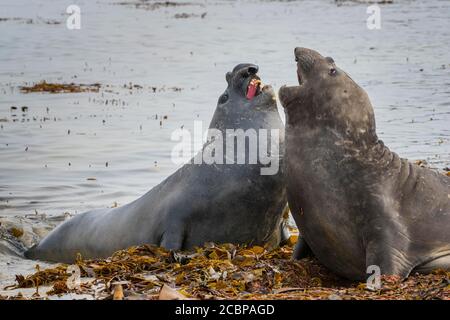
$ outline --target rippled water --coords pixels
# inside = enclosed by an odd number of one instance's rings
[[[68,30],[65,26],[65,8],[71,1],[56,3],[49,1],[14,1],[2,1],[2,17],[32,18],[35,23],[29,24],[17,20],[1,22],[0,79],[1,89],[0,116],[3,120],[0,132],[0,214],[20,214],[38,212],[54,213],[83,211],[89,208],[122,204],[137,197],[169,175],[176,168],[170,159],[170,152],[176,142],[170,140],[170,133],[178,127],[193,128],[193,120],[203,120],[207,127],[218,97],[225,87],[224,73],[240,62],[247,61],[259,63],[263,80],[278,87],[285,83],[295,83],[293,47],[299,45],[314,48],[325,54],[333,56],[339,65],[367,90],[375,107],[379,134],[392,149],[410,159],[426,159],[438,168],[448,166],[450,162],[449,138],[450,108],[450,1],[410,1],[406,3],[382,6],[382,29],[373,31],[366,29],[366,5],[336,6],[333,1],[256,2],[210,1],[190,5],[152,10],[138,9],[132,6],[114,5],[114,1],[78,1],[81,11],[81,30]],[[114,84],[113,92],[70,94],[22,94],[17,86],[40,81]],[[129,82],[143,86],[180,87],[182,91],[153,92],[149,89],[129,91],[121,87]],[[205,12],[207,16],[178,19],[173,16],[178,13],[200,14]],[[13,122],[12,106],[18,106],[17,122]],[[120,106],[103,103],[107,99],[120,100]],[[20,106],[27,106],[29,111],[22,115]],[[50,25],[44,21],[57,21],[63,23]],[[167,118],[160,126],[160,120],[165,114]]]
[[[171,149],[176,143],[170,139],[172,131],[181,127],[192,129],[195,120],[202,120],[206,129],[214,111],[217,99],[226,86],[224,74],[241,61],[259,63],[262,79],[276,87],[296,82],[293,48],[298,45],[313,48],[325,55],[329,55],[361,85],[368,91],[375,109],[379,135],[391,149],[410,159],[425,159],[433,166],[441,169],[450,165],[450,1],[398,1],[394,4],[381,6],[382,30],[367,30],[366,5],[348,3],[339,7],[331,1],[189,1],[189,5],[150,10],[114,4],[114,0],[76,1],[81,9],[81,30],[67,30],[65,8],[74,1],[24,0],[3,0],[0,7],[0,216],[20,216],[37,212],[55,215],[65,212],[76,213],[92,208],[124,204],[138,197],[161,181],[177,168],[170,160]],[[40,81],[54,82],[99,83],[103,86],[99,93],[51,94],[43,93],[20,93],[19,86]],[[130,90],[122,86],[131,82],[144,88]],[[188,18],[175,18],[180,13],[196,14]],[[4,22],[1,18],[22,18]],[[22,19],[33,19],[32,24]],[[21,106],[29,107],[23,113]]]

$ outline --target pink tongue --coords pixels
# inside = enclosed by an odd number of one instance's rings
[[[256,93],[257,89],[257,84],[250,84],[247,89],[247,94],[246,96],[248,100],[249,100],[253,99]]]

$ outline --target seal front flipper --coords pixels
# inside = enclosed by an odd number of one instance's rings
[[[314,256],[313,255],[312,251],[306,241],[303,237],[299,236],[292,255],[292,260],[300,260],[304,258],[310,257]]]
[[[185,242],[185,232],[182,230],[177,229],[179,228],[172,228],[174,229],[169,229],[164,232],[161,238],[160,244],[159,245],[169,250],[181,250],[186,248],[184,248]]]
[[[28,259],[36,259],[36,253],[37,247],[38,245],[36,244],[34,245],[24,252],[24,257]]]
[[[380,273],[382,275],[397,275],[404,279],[408,277],[414,267],[414,264],[410,262],[404,251],[396,247],[381,240],[374,240],[367,245],[366,250],[366,272],[370,266],[375,266],[379,267]]]
[[[418,258],[413,258],[409,253],[411,246],[411,232],[405,225],[399,211],[395,209],[395,200],[391,197],[376,197],[371,199],[366,214],[366,223],[361,230],[363,242],[365,246],[366,258],[366,271],[369,266],[379,266],[381,275],[398,275],[403,279],[407,277],[418,262]]]

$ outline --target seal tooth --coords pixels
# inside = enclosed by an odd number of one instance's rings
[[[258,79],[252,79],[251,84],[257,87],[262,88],[263,86],[262,81]]]

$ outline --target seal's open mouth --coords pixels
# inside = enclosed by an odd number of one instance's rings
[[[259,77],[255,76],[251,78],[248,81],[246,88],[246,97],[248,100],[252,100],[255,96],[257,96],[261,93],[264,86],[261,81]]]
[[[297,72],[297,76],[299,85],[302,85],[303,84],[303,80],[300,70]]]

